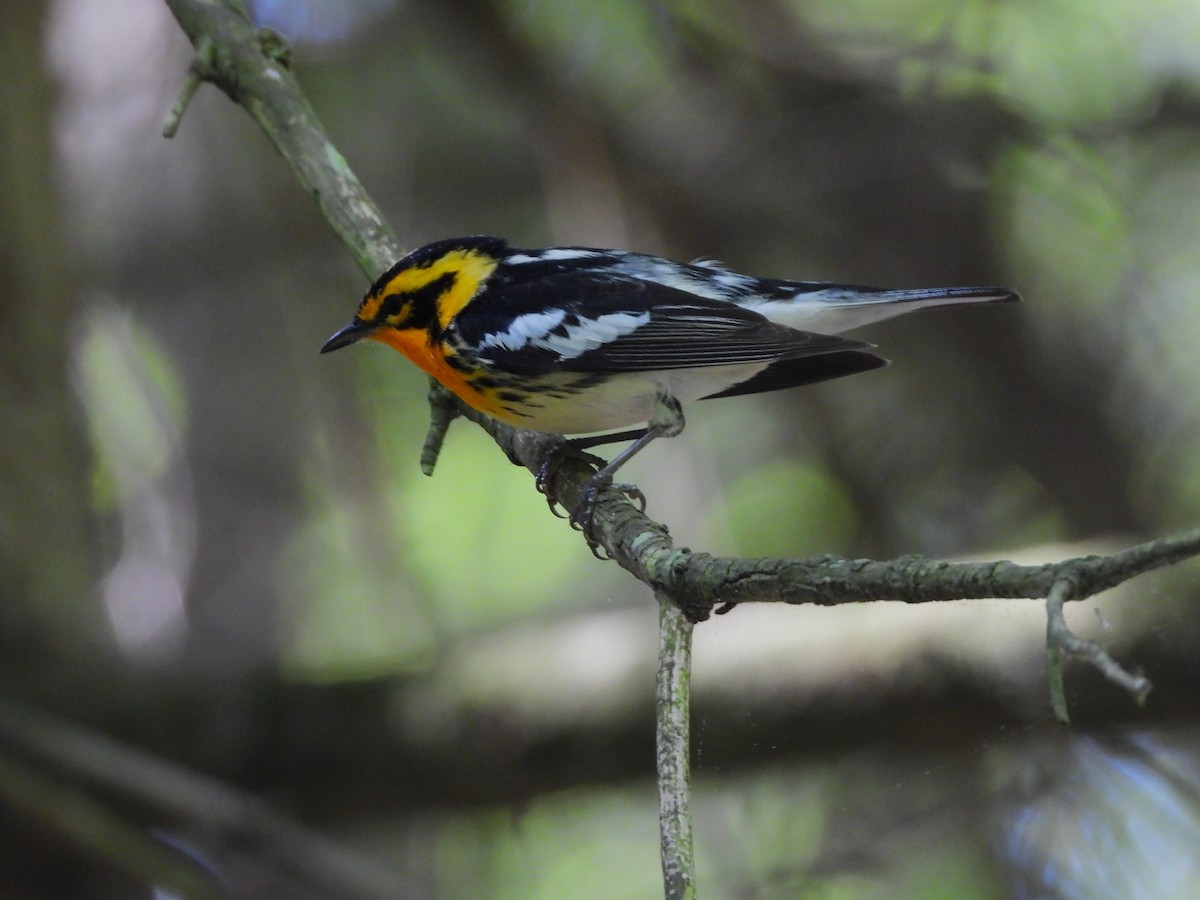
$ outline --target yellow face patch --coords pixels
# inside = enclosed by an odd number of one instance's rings
[[[373,322],[377,319],[382,302],[385,295],[383,291],[371,291],[364,299],[360,305],[356,315],[356,319],[362,322]]]
[[[472,249],[458,249],[447,253],[426,265],[404,268],[365,297],[358,312],[358,319],[367,322],[377,322],[384,300],[393,296],[414,297],[438,283],[444,284],[444,289],[434,297],[436,321],[440,329],[445,329],[453,318],[471,299],[499,263],[495,258]],[[396,313],[387,317],[387,324],[403,328],[416,311],[412,303],[403,303]]]
[[[493,257],[468,250],[449,253],[429,268],[435,270],[454,272],[456,277],[452,288],[439,297],[437,305],[439,326],[445,329],[453,318],[471,299],[496,268],[498,260]]]

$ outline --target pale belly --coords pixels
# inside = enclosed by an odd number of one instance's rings
[[[583,384],[581,375],[565,373],[542,378],[544,390],[526,398],[519,404],[502,405],[487,411],[494,417],[526,429],[561,434],[583,434],[639,425],[648,421],[654,413],[659,396],[668,396],[685,403],[707,396],[749,379],[766,367],[762,362],[744,365],[615,374],[598,383]]]

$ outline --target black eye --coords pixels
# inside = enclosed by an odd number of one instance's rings
[[[378,316],[380,321],[391,319],[399,315],[406,305],[407,299],[404,295],[396,293],[385,297],[380,305]]]

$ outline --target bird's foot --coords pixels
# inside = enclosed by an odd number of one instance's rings
[[[606,551],[602,554],[603,546],[595,535],[594,524],[595,506],[602,492],[609,489],[622,494],[638,505],[639,512],[645,512],[646,500],[644,493],[636,485],[627,483],[612,483],[611,474],[602,469],[589,480],[569,517],[571,526],[582,533],[589,548],[595,557],[602,560],[612,558]]]
[[[585,452],[568,441],[563,441],[549,452],[535,473],[535,487],[546,499],[550,511],[558,518],[571,518],[560,510],[561,504],[551,493],[551,485],[563,463],[570,457],[575,457],[591,465],[601,467],[605,465],[605,461],[599,457]]]

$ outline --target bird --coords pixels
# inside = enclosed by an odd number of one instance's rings
[[[570,517],[590,537],[592,513],[599,491],[611,486],[645,502],[636,486],[612,484],[614,473],[655,439],[679,435],[684,429],[683,403],[785,389],[868,371],[888,364],[869,343],[840,336],[842,332],[922,308],[1019,300],[1017,293],[997,286],[890,289],[817,281],[794,281],[741,274],[707,258],[685,263],[631,251],[568,246],[519,250],[497,235],[475,235],[435,241],[410,252],[374,280],[349,324],[334,333],[321,347],[322,354],[368,339],[392,346],[474,409],[518,428],[577,437],[568,443],[577,450],[617,441],[631,442],[591,477]],[[538,487],[544,489],[546,471],[538,472]]]

